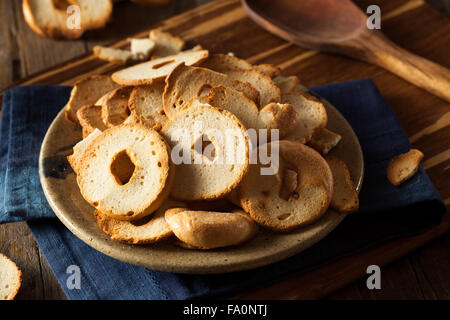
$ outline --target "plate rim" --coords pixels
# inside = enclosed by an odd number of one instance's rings
[[[163,262],[154,261],[150,264],[144,260],[137,260],[123,257],[124,251],[110,246],[110,250],[106,250],[90,236],[80,231],[67,216],[63,213],[55,202],[53,197],[49,193],[48,180],[43,173],[43,166],[44,154],[52,129],[63,115],[65,108],[64,106],[58,113],[48,128],[42,143],[39,155],[39,173],[41,186],[48,202],[57,217],[75,236],[94,249],[108,256],[126,263],[147,268],[154,270],[166,272],[173,272],[187,274],[217,274],[234,272],[248,270],[272,264],[286,259],[307,249],[316,244],[323,239],[341,223],[348,214],[337,213],[338,217],[318,232],[309,237],[306,245],[302,242],[274,253],[270,256],[266,256],[253,260],[244,262],[240,261],[232,263],[213,264],[203,265],[185,263],[184,265],[168,265]],[[316,93],[309,90],[308,93],[313,95],[318,98],[324,103],[336,111],[349,128],[355,141],[361,166],[360,175],[360,179],[355,182],[358,193],[360,192],[364,178],[364,173],[365,169],[362,149],[358,137],[351,126],[341,112],[328,101]],[[311,224],[312,225],[322,220],[327,213],[319,219]]]

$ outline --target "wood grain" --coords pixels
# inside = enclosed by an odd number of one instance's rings
[[[369,30],[366,25],[367,15],[350,0],[343,0],[338,2],[330,0],[305,0],[301,1],[281,0],[277,1],[265,0],[242,0],[244,7],[251,18],[265,29],[299,46],[319,51],[336,53],[355,58],[381,67],[432,93],[450,103],[450,71],[446,68],[424,58],[414,54],[400,47],[391,41],[379,30]],[[390,17],[410,10],[421,3],[417,1],[408,2],[409,6],[403,6],[391,12]],[[322,24],[321,21],[328,21]]]
[[[427,172],[444,199],[450,206],[450,160],[446,156],[450,134],[450,127],[447,120],[449,105],[440,99],[375,66],[338,56],[324,54],[294,46],[266,32],[246,17],[237,0],[220,0],[170,18],[156,25],[187,38],[189,45],[201,44],[215,52],[232,52],[255,63],[271,63],[281,66],[285,75],[298,75],[304,84],[311,85],[371,77],[383,95],[395,111],[414,145],[425,153],[425,162],[434,159]],[[89,32],[79,41],[67,43],[39,38],[30,31],[23,21],[16,1],[0,1],[0,63],[6,67],[4,72],[0,73],[0,89],[10,86],[11,82],[23,77],[17,84],[47,83],[56,84],[72,84],[84,74],[109,73],[116,70],[117,66],[99,61],[93,58],[89,50],[95,43],[109,43],[119,40],[114,46],[123,47],[127,44],[123,39],[135,33],[141,38],[147,35],[147,29],[162,19],[195,6],[195,1],[173,1],[172,7],[156,12],[137,13],[146,9],[127,2],[120,3],[115,15],[115,21],[104,31]],[[288,281],[281,282],[277,288],[270,287],[249,295],[254,297],[293,298],[321,297],[365,275],[365,265],[377,262],[384,265],[450,231],[448,216],[444,225],[414,238],[401,239],[336,263],[307,275],[292,278]],[[404,48],[446,67],[450,67],[450,58],[445,49],[450,47],[450,22],[437,11],[415,0],[357,0],[357,4],[364,9],[370,4],[378,4],[382,10],[382,29],[387,36]],[[438,258],[433,259],[433,255],[447,257],[443,251],[448,250],[448,240],[440,248],[413,255],[397,265],[383,268],[386,287],[379,292],[367,292],[364,281],[352,285],[347,293],[336,294],[331,298],[352,298],[370,299],[400,297],[423,298],[448,297],[448,263],[440,262]],[[25,223],[0,225],[0,252],[4,252],[15,260],[26,274],[23,287],[18,298],[65,298],[44,258],[40,254]],[[441,271],[443,276],[433,275],[435,269]],[[344,268],[348,274],[333,271]],[[395,289],[400,283],[403,290]],[[324,292],[319,294],[317,288]]]

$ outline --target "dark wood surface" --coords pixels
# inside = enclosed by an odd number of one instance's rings
[[[413,144],[425,153],[424,166],[448,205],[450,204],[450,148],[450,110],[448,104],[437,98],[376,67],[341,57],[327,55],[295,47],[263,31],[247,18],[233,0],[225,0],[207,8],[220,7],[217,11],[223,10],[223,14],[215,17],[214,21],[204,25],[198,23],[203,19],[208,19],[211,10],[205,9],[170,20],[162,25],[175,33],[179,33],[191,43],[200,43],[217,52],[232,52],[253,62],[266,62],[278,64],[286,74],[298,74],[305,85],[311,85],[367,77],[372,77],[382,93],[395,110]],[[327,295],[331,299],[450,299],[450,235],[450,222],[447,218],[441,227],[416,237],[404,239],[375,248],[304,275],[293,277],[286,281],[242,295],[251,298],[321,298]],[[40,72],[40,76],[26,79],[23,83],[73,83],[80,74],[91,70],[95,73],[113,70],[113,66],[101,64],[89,55],[91,48],[98,43],[111,43],[151,27],[155,23],[178,13],[211,1],[205,0],[176,0],[170,7],[159,9],[148,9],[126,2],[117,4],[113,22],[104,30],[88,32],[80,41],[56,41],[40,38],[29,29],[22,17],[19,0],[0,1],[0,64],[3,68],[0,74],[0,89],[8,87],[14,82]],[[420,1],[412,0],[408,1],[396,0],[372,1],[355,1],[363,8],[371,4],[379,4],[382,10],[382,30],[393,40],[405,48],[443,65],[449,68],[450,24],[444,16]],[[0,250],[17,262],[24,274],[24,282],[17,299],[62,299],[64,295],[25,223],[0,224]],[[368,264],[382,264],[382,290],[369,291],[365,285],[365,279],[359,280]],[[42,71],[62,63],[64,70]],[[84,59],[74,59],[83,54]],[[397,262],[387,264],[402,256]]]
[[[350,0],[304,0],[300,1],[284,0],[242,0],[243,5],[251,18],[265,29],[286,40],[302,47],[323,52],[337,53],[379,66],[449,102],[450,102],[450,71],[446,68],[401,48],[384,36],[380,30],[369,30],[366,25],[367,15]],[[320,23],[327,20],[327,23]]]

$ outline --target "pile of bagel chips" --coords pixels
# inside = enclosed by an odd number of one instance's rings
[[[260,228],[281,232],[287,232],[318,220],[330,207],[342,213],[351,213],[359,208],[358,194],[345,162],[328,154],[342,140],[340,135],[327,129],[327,113],[321,101],[307,93],[296,76],[284,77],[276,66],[267,64],[253,65],[230,54],[213,54],[199,46],[184,50],[184,40],[159,30],[150,32],[155,45],[149,60],[120,70],[109,76],[91,76],[76,82],[66,108],[66,118],[82,128],[83,139],[74,148],[73,154],[68,159],[76,174],[81,194],[88,203],[93,206],[99,227],[113,239],[133,244],[143,244],[173,238],[178,245],[192,249],[211,249],[244,243],[256,235]]]

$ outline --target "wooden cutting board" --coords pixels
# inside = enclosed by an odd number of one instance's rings
[[[425,153],[423,165],[448,207],[450,203],[450,110],[449,104],[377,67],[343,57],[324,54],[294,46],[270,34],[259,27],[247,17],[238,0],[218,0],[167,20],[157,25],[168,31],[181,36],[188,41],[188,46],[200,44],[213,52],[231,52],[254,63],[270,63],[280,66],[284,75],[297,75],[306,86],[370,77],[397,114],[413,145]],[[448,214],[441,225],[421,235],[397,240],[337,261],[314,271],[293,277],[277,284],[241,295],[239,298],[251,298],[306,299],[323,297],[365,274],[367,265],[373,264],[384,265],[450,231],[450,218]],[[382,15],[382,31],[396,43],[413,52],[450,68],[450,21],[421,0],[357,0],[357,4],[365,11],[369,5],[376,4],[380,6]],[[70,85],[86,75],[111,73],[121,67],[97,60],[91,55],[85,55],[20,81],[14,85],[43,84],[53,84]],[[126,47],[126,39],[112,45],[113,47]],[[149,31],[144,31],[136,37],[145,37]]]

